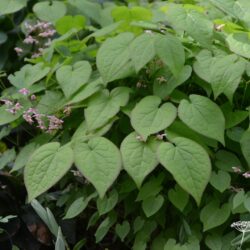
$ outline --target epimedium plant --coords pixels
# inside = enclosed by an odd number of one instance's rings
[[[3,152],[0,167],[14,175],[23,175],[29,201],[54,235],[56,249],[64,249],[76,244],[74,249],[102,247],[141,250],[141,249],[166,250],[210,249],[214,250],[235,249],[240,245],[249,246],[247,228],[242,239],[231,226],[239,225],[234,221],[248,221],[250,209],[249,182],[250,147],[249,112],[250,41],[249,36],[250,19],[248,14],[250,6],[246,0],[230,0],[226,2],[219,0],[175,1],[134,1],[120,2],[76,0],[61,1],[40,1],[33,5],[34,15],[26,19],[22,25],[25,36],[23,43],[33,45],[30,51],[25,54],[27,63],[18,71],[8,76],[8,80],[12,86],[2,91],[0,113],[1,139],[5,140],[13,130],[20,134],[22,143]],[[52,211],[58,220],[73,220],[80,224],[82,235],[77,237],[80,242],[70,241],[55,220]],[[16,49],[20,57],[24,51],[21,44]],[[14,7],[18,1],[11,0]],[[40,204],[51,208],[44,209]]]

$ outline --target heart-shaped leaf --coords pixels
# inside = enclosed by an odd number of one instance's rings
[[[157,154],[160,162],[173,176],[177,183],[188,193],[192,195],[198,204],[199,204],[204,190],[210,178],[211,170],[211,165],[210,160],[207,153],[200,145],[193,141],[189,139],[181,137],[177,137],[172,140],[174,144],[170,143],[163,143],[159,146]]]
[[[177,115],[177,110],[173,104],[169,103],[164,103],[162,106],[158,107],[161,103],[161,99],[156,96],[147,96],[142,99],[135,107],[132,111],[131,116],[131,123],[133,127],[143,138],[146,142],[148,136],[155,133],[165,129],[174,121]]]
[[[107,89],[97,94],[91,98],[88,104],[88,106],[85,110],[85,116],[87,124],[87,126],[89,130],[93,130],[101,127],[105,124],[119,112],[121,106],[125,106],[127,103],[129,99],[129,95],[130,89],[126,87],[117,87],[110,92],[112,93],[109,93]]]
[[[66,7],[66,5],[62,2],[54,0],[52,2],[48,1],[39,2],[37,3],[33,6],[33,10],[37,17],[42,20],[54,23],[59,19],[65,15],[67,10]]]
[[[182,70],[184,66],[185,61],[185,57],[184,48],[182,44],[178,38],[168,33],[164,35],[158,35],[156,38],[155,46],[156,52],[157,54],[160,58],[169,68],[175,77],[178,77],[179,74]]]
[[[141,68],[143,68],[155,55],[155,49],[154,44],[155,38],[154,40],[154,35],[150,34],[143,34],[134,39],[133,41],[130,45],[130,55],[134,66],[137,72],[139,72]]]
[[[203,224],[203,230],[204,232],[208,230],[216,227],[222,224],[227,220],[230,215],[231,210],[230,209],[230,204],[227,203],[221,206],[220,208],[219,203],[217,200],[213,200],[202,209],[200,214],[200,218]]]
[[[3,15],[4,15],[8,14],[13,13],[20,10],[21,9],[26,6],[27,2],[27,0],[1,0],[0,3],[0,16]]]
[[[32,155],[27,164],[25,168],[24,175],[25,184],[28,192],[28,200],[30,201],[46,191],[59,181],[62,177],[70,168],[73,162],[73,154],[72,150],[68,144],[64,146],[60,147],[60,144],[56,142],[52,142],[44,145],[37,149]]]
[[[79,89],[87,83],[90,77],[92,71],[90,63],[86,61],[77,61],[73,66],[67,65],[63,66],[57,70],[56,75],[56,77],[63,91],[65,96],[68,98],[78,91]]]
[[[156,150],[159,143],[154,140],[150,140],[147,142],[143,142],[137,139],[137,134],[133,132],[126,137],[123,141],[121,145],[121,151],[123,163],[124,168],[135,182],[138,188],[140,187],[143,181],[148,174],[157,166],[158,162],[156,155]]]
[[[125,238],[128,234],[130,230],[130,225],[128,221],[125,221],[121,224],[117,224],[115,228],[115,230],[117,234],[120,238],[122,242],[123,242]]]
[[[97,203],[96,201],[98,212],[100,216],[105,214],[111,211],[116,205],[118,201],[119,195],[118,197],[118,193],[115,189],[111,191],[108,197],[106,196],[105,196],[101,199],[102,198],[97,199]]]
[[[227,189],[230,187],[231,179],[231,175],[224,171],[219,170],[217,174],[214,172],[213,171],[211,176],[210,183],[214,188],[215,188],[222,193]]]
[[[24,88],[29,88],[31,85],[40,80],[46,76],[50,70],[50,68],[49,67],[45,67],[43,63],[39,63],[35,65],[33,65],[27,64],[21,68],[21,70],[14,73],[14,75],[9,75],[8,79],[11,83],[13,85],[19,89]]]
[[[130,75],[134,72],[134,68],[131,62],[130,55],[130,51],[129,46],[133,39],[134,39],[134,35],[131,33],[125,32],[127,33],[122,33],[116,37],[107,39],[102,45],[98,51],[96,60],[97,62],[97,67],[105,83],[124,78]]]
[[[224,139],[225,119],[223,114],[221,110],[217,105],[217,104],[212,101],[208,98],[203,96],[195,95],[190,95],[190,101],[186,100],[182,100],[178,108],[178,115],[181,120],[188,126],[192,129],[201,134],[208,137],[219,141],[224,145]]]
[[[113,143],[107,139],[102,137],[96,137],[91,139],[87,142],[83,141],[77,141],[74,145],[74,153],[75,163],[77,167],[82,173],[86,179],[90,181],[94,186],[102,199],[108,189],[113,183],[119,174],[121,169],[121,156],[119,151]]]
[[[231,34],[227,36],[226,40],[229,46],[229,49],[233,52],[241,56],[248,58],[250,58],[250,40],[248,35],[249,34],[241,32],[243,33],[237,33]]]
[[[169,69],[165,67],[157,72],[153,87],[153,93],[158,96],[161,97],[162,100],[166,100],[169,96],[178,86],[182,84],[190,77],[192,72],[192,68],[188,65],[185,65],[178,75],[178,77],[176,77],[171,73]]]
[[[164,202],[164,199],[162,195],[159,195],[155,197],[146,198],[148,199],[143,200],[142,204],[142,208],[146,216],[149,217],[155,214],[162,206]]]
[[[57,21],[56,24],[56,28],[57,32],[61,34],[65,34],[66,33],[72,29],[78,30],[77,31],[85,28],[85,24],[86,20],[84,16],[78,15],[74,16],[64,16]]]
[[[186,192],[178,185],[176,185],[175,189],[173,189],[169,190],[168,195],[168,197],[172,204],[181,211],[183,211],[189,200],[189,196],[187,192]]]

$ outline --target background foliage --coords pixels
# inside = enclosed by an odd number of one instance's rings
[[[235,0],[103,1],[77,0],[55,1],[0,0],[0,47],[1,51],[0,64],[1,97],[0,116],[0,167],[1,171],[0,244],[7,249],[83,249],[184,250],[209,249],[214,250],[249,249],[249,227],[250,198],[249,187],[250,141],[249,120],[250,90],[249,86],[250,62],[250,3],[246,0]],[[246,221],[246,223],[233,223],[237,221]]]

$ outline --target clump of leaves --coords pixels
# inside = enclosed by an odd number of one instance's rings
[[[86,246],[89,250],[93,245],[137,250],[146,249],[213,249],[236,249],[238,245],[249,246],[247,231],[242,240],[230,226],[235,220],[249,221],[250,195],[248,191],[250,155],[249,110],[250,42],[249,37],[250,19],[248,13],[250,9],[249,3],[243,0],[217,1],[160,1],[139,5],[138,1],[130,1],[126,4],[83,0],[79,1],[68,0],[63,2],[57,1],[36,3],[33,8],[36,16],[41,22],[51,22],[58,32],[49,47],[44,49],[41,55],[32,59],[8,79],[13,86],[3,91],[0,117],[1,133],[4,142],[11,132],[22,141],[16,148],[17,154],[2,167],[14,175],[23,175],[28,195],[28,202],[38,199],[55,213],[58,220],[68,220],[78,223],[80,232],[77,239],[67,244],[67,237],[63,237],[64,230],[55,222],[57,230],[52,231],[60,247],[74,245],[79,240],[78,246]],[[21,106],[14,112],[10,112],[18,102]],[[54,122],[50,128],[52,116]]]

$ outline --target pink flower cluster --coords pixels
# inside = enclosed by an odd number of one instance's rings
[[[250,171],[249,171],[242,173],[242,170],[238,167],[232,167],[233,172],[235,173],[242,174],[243,177],[248,179],[249,177],[250,179]]]
[[[6,111],[14,115],[24,107],[18,102],[14,103],[14,102],[7,99],[3,99],[1,100],[0,101],[9,108],[6,109]]]
[[[25,23],[25,27],[27,31],[26,38],[22,41],[26,44],[34,45],[34,50],[31,57],[34,58],[41,56],[44,49],[50,45],[52,37],[55,35],[56,31],[57,30],[53,29],[52,24],[48,22],[41,22],[39,21],[35,24]],[[19,47],[16,47],[15,50],[19,56],[23,54],[23,49]]]
[[[48,132],[46,133],[51,133],[58,130],[62,128],[63,120],[62,120],[58,118],[54,115],[48,115],[42,114],[37,111],[37,109],[31,108],[30,108],[24,112],[23,115],[24,120],[31,124],[37,123],[37,127],[44,131]]]
[[[62,128],[63,120],[54,115],[47,115],[39,113],[37,109],[33,108],[26,109],[28,110],[23,111],[23,119],[31,125],[36,124],[36,128],[37,127],[44,131],[48,133],[52,133],[57,130]],[[1,99],[0,102],[4,104],[7,108],[6,107],[6,111],[14,115],[24,107],[18,102],[13,101],[8,99]],[[24,96],[28,96],[30,93],[29,89],[23,88],[18,91],[18,92]],[[67,106],[66,106],[63,112],[66,115],[70,115],[71,109],[71,107]],[[30,96],[30,100],[32,101],[36,100],[36,96],[34,94]]]

